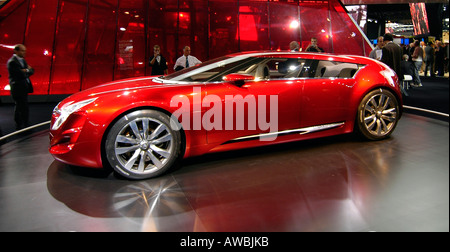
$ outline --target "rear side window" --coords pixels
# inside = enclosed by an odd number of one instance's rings
[[[317,64],[315,72],[313,78],[353,78],[356,73],[359,69],[363,67],[363,65],[356,64],[352,63],[341,62],[331,61],[317,61]]]
[[[246,70],[245,73],[250,73],[256,77],[256,80],[265,79],[278,79],[301,78],[353,78],[356,73],[363,65],[359,64],[325,60],[319,60],[296,58],[274,58],[262,61],[255,64],[254,71],[250,71]]]

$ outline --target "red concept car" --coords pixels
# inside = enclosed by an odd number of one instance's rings
[[[402,114],[402,97],[395,72],[382,63],[365,57],[324,54],[284,52],[247,52],[224,56],[166,76],[133,78],[115,81],[73,94],[57,105],[52,116],[50,135],[50,153],[58,160],[71,165],[96,168],[111,167],[122,176],[132,179],[145,179],[162,174],[186,157],[201,155],[206,153],[246,148],[355,132],[370,140],[380,140],[390,136]]]

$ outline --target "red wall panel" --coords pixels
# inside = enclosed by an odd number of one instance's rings
[[[270,50],[269,25],[268,13],[269,3],[265,1],[255,2],[257,1],[239,1],[239,34],[238,38],[240,42],[240,51],[259,50]]]
[[[183,54],[182,49],[186,46],[190,46],[192,55],[196,57],[201,61],[206,61],[208,57],[208,1],[195,0],[193,1],[180,1],[180,5],[178,15],[179,24],[177,33],[178,37],[178,43],[174,61]],[[168,69],[173,70],[173,64]]]
[[[85,43],[84,63],[83,64],[82,89],[86,89],[105,82],[112,81],[114,76],[114,66],[115,58],[114,58],[117,22],[116,18],[117,8],[117,0],[89,0],[87,35]]]
[[[81,90],[81,79],[86,33],[87,0],[79,0],[75,1],[67,0],[60,0],[55,33],[54,49],[52,71],[50,78],[50,83],[49,94],[67,94],[74,93]]]
[[[114,79],[121,79],[125,78],[145,75],[146,61],[145,57],[146,55],[146,46],[145,25],[146,5],[144,0],[136,0],[132,1],[119,1],[117,37],[116,46],[116,57],[115,64]]]
[[[288,46],[291,41],[296,41],[300,42],[301,29],[299,29],[300,23],[299,8],[298,3],[288,3],[270,2],[269,9],[269,19],[270,25],[269,29],[270,39],[271,37],[270,44],[271,42],[270,49],[273,50],[287,50]]]
[[[27,18],[28,6],[28,0],[20,0],[18,1],[11,1],[0,9],[0,60],[1,64],[0,71],[0,95],[10,95],[9,88],[8,72],[6,66],[7,61],[12,55],[14,45],[19,43],[23,43]],[[33,66],[29,61],[28,63]]]
[[[153,54],[153,49],[154,45],[159,45],[161,48],[161,54],[165,57],[168,64],[169,64],[169,71],[171,70],[170,66],[174,65],[176,58],[176,51],[174,51],[177,32],[178,6],[178,0],[169,0],[167,1],[149,1],[149,4],[147,13],[148,19],[147,24],[147,52],[148,52],[146,65],[148,66],[148,60]],[[147,67],[147,75],[151,74],[151,67]]]
[[[312,37],[317,38],[318,46],[322,48],[326,52],[333,52],[333,44],[331,38],[331,22],[329,9],[329,5],[328,1],[321,1],[323,2],[315,3],[308,2],[304,3],[300,3],[300,20],[301,34],[301,46],[304,51],[310,43]]]
[[[215,58],[230,53],[239,51],[239,42],[236,38],[238,37],[238,27],[239,23],[238,14],[239,7],[237,1],[230,3],[230,1],[218,0],[209,1],[209,12],[210,20],[209,24],[210,28],[209,37],[209,54],[210,58]]]
[[[49,90],[49,81],[52,65],[52,60],[56,19],[58,3],[58,0],[30,0],[30,5],[28,17],[27,28],[25,34],[25,45],[27,45],[27,52],[26,59],[29,64],[35,69],[35,73],[32,78],[35,93],[40,94],[47,94]]]
[[[6,63],[0,69],[0,95],[9,95],[6,62],[12,54],[12,47],[18,43],[25,43],[28,49],[27,62],[37,70],[31,78],[35,86],[35,95],[62,94],[70,94],[108,81],[131,77],[149,75],[151,69],[148,65],[148,59],[153,53],[153,45],[161,45],[162,53],[168,61],[169,72],[173,72],[173,66],[177,58],[181,56],[183,47],[189,44],[193,55],[203,61],[234,52],[250,50],[288,50],[290,42],[294,40],[300,42],[303,51],[310,42],[311,37],[317,37],[319,46],[327,52],[363,55],[368,55],[372,47],[353,23],[338,0],[320,0],[314,1],[282,0],[278,1],[260,0],[192,0],[188,1],[174,0],[163,1],[149,0],[12,0],[0,9],[0,61]]]

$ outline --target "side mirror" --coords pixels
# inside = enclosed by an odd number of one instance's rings
[[[232,73],[234,74],[229,74],[223,77],[223,80],[227,82],[229,82],[240,87],[241,86],[245,84],[245,81],[255,80],[255,77],[252,75],[246,74],[242,74]]]

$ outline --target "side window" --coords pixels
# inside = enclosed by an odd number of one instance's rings
[[[200,82],[207,81],[211,79],[219,79],[222,77],[223,73],[229,72],[229,71],[242,63],[241,61],[238,61],[227,64],[216,64],[216,67],[210,69],[205,71],[201,71],[190,76],[186,79],[183,81],[191,81]]]
[[[317,70],[318,62],[317,60],[307,60],[301,71],[299,75],[299,77],[304,78],[316,78],[317,74]]]
[[[225,67],[218,67],[207,72],[211,73],[208,78],[203,78],[204,81],[211,82],[218,82],[223,80],[223,76],[234,73],[244,74],[248,74],[252,75],[256,77],[256,74],[261,72],[262,64],[265,60],[261,58],[250,58],[229,64]],[[202,72],[198,75],[203,74]]]
[[[357,64],[341,62],[329,61],[318,61],[317,66],[314,77],[312,78],[352,78],[355,74],[362,66]]]
[[[206,71],[201,71],[190,76],[187,81],[209,81],[213,82],[218,81],[222,81],[222,77],[228,74],[234,73],[243,74],[248,74],[254,76],[256,81],[263,80],[298,78],[353,78],[354,74],[363,66],[357,64],[323,60],[318,60],[295,58],[252,58],[241,61],[239,61],[224,65],[219,65]]]
[[[298,78],[300,72],[303,68],[306,62],[304,59],[290,58],[272,58],[270,59],[265,59],[259,62],[256,62],[252,65],[245,69],[241,69],[236,73],[241,73],[250,74],[254,76],[256,81],[261,80],[265,80],[293,78]]]
[[[214,72],[211,78],[208,79],[208,81],[220,81],[222,77],[228,74],[234,73],[243,74],[247,74],[251,75],[255,77],[255,81],[264,80],[277,79],[294,78],[298,78],[299,74],[306,62],[304,59],[290,58],[254,58],[236,65],[227,69],[213,69],[206,74]],[[202,76],[206,73],[201,73]],[[191,77],[196,78],[196,75]]]
[[[275,59],[271,60],[266,64],[269,68],[270,72],[270,79],[279,79],[294,78],[298,78],[299,74],[305,66],[306,60],[297,58],[285,58],[281,59]]]

